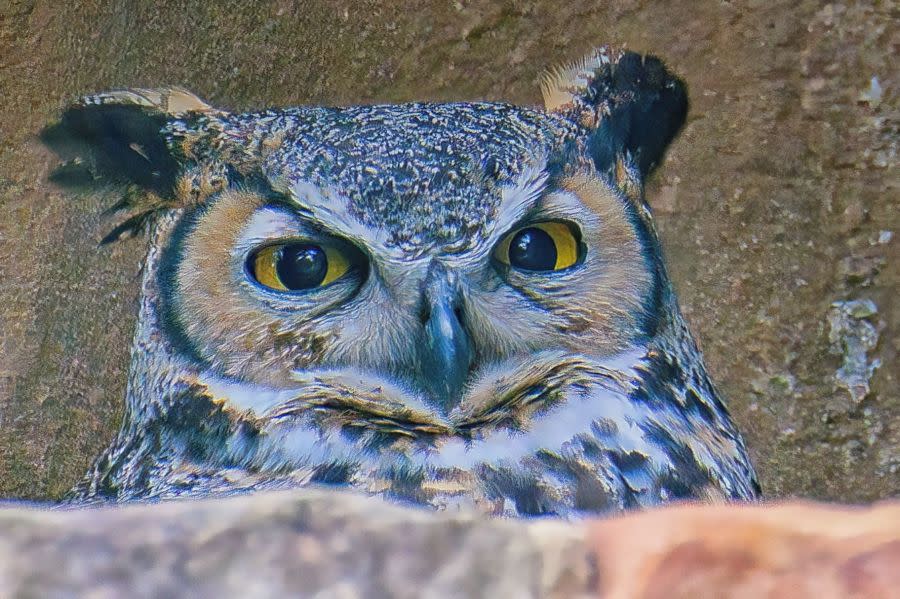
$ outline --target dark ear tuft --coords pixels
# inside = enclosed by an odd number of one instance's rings
[[[50,175],[50,179],[63,187],[88,190],[100,183],[122,184],[125,188],[123,198],[106,212],[128,211],[133,214],[102,239],[101,245],[136,235],[141,232],[159,211],[175,205],[176,182],[182,175],[182,145],[167,138],[165,133],[167,125],[174,120],[193,115],[222,114],[185,89],[177,87],[117,90],[86,97],[66,110],[58,123],[44,129],[41,133],[41,140],[66,161]]]
[[[155,214],[155,210],[148,210],[139,213],[127,219],[115,227],[100,240],[99,245],[105,245],[122,240],[137,236],[140,232],[144,230],[147,224]]]
[[[63,185],[83,185],[90,182],[92,176],[116,183],[136,184],[145,189],[161,194],[167,193],[173,187],[179,164],[172,156],[161,132],[167,121],[167,115],[137,105],[102,104],[78,104],[68,109],[58,123],[44,129],[41,134],[42,141],[69,162],[60,167],[51,175],[51,179]]]
[[[630,52],[623,55],[613,70],[613,93],[631,99],[620,103],[613,110],[610,120],[621,120],[618,128],[624,136],[621,140],[624,149],[630,152],[644,177],[660,163],[666,149],[685,123],[688,107],[687,91],[683,81],[670,74],[660,59],[653,56],[642,57]]]
[[[543,90],[546,108],[551,111],[565,114],[586,126],[596,127],[586,142],[599,171],[608,172],[614,167],[619,156],[629,155],[645,178],[661,160],[666,149],[685,123],[688,106],[687,92],[683,82],[668,71],[658,58],[630,52],[616,52],[603,46],[584,59],[567,67],[550,72],[544,81]]]

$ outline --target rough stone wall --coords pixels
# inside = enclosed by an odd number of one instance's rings
[[[462,513],[433,514],[336,491],[306,490],[223,499],[57,512],[20,508],[0,508],[0,597],[217,597],[221,596],[347,598],[381,597],[414,598],[517,597],[634,599],[759,598],[811,599],[888,598],[900,597],[900,503],[866,509],[828,508],[809,504],[763,507],[673,507],[607,520],[581,522],[486,520]]]
[[[215,104],[232,109],[305,103],[486,99],[538,104],[538,76],[544,67],[579,56],[596,43],[611,42],[658,54],[687,79],[693,101],[689,123],[649,190],[684,311],[701,342],[710,367],[748,441],[767,494],[861,501],[900,494],[900,393],[898,387],[900,195],[897,190],[898,92],[896,2],[823,3],[807,0],[708,2],[571,1],[263,2],[0,0],[0,497],[59,497],[114,435],[120,415],[144,241],[137,239],[98,250],[95,244],[113,224],[99,213],[116,199],[110,194],[80,199],[64,195],[45,182],[55,160],[34,137],[67,103],[83,93],[123,86],[184,85]]]

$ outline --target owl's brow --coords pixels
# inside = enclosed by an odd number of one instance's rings
[[[340,190],[329,187],[321,187],[305,181],[295,181],[286,187],[285,203],[300,216],[319,228],[367,247],[377,246],[380,252],[392,251],[387,230],[364,224],[348,210],[348,202]],[[510,184],[503,186],[494,218],[489,219],[487,241],[491,244],[496,242],[498,236],[503,234],[536,209],[547,185],[549,177],[546,167],[547,160],[541,156],[528,161],[516,179]],[[404,254],[400,248],[396,248],[397,257],[401,258]]]
[[[337,190],[330,187],[320,187],[306,181],[296,181],[289,188],[286,204],[300,216],[314,225],[333,234],[356,242],[361,245],[368,246],[376,245],[384,246],[388,235],[385,230],[369,226],[361,222],[349,212],[347,199]]]
[[[501,199],[496,211],[496,216],[490,224],[489,234],[492,238],[505,233],[524,219],[536,209],[546,189],[549,178],[546,168],[546,160],[541,159],[532,161],[521,173],[513,183],[503,188],[501,192]]]

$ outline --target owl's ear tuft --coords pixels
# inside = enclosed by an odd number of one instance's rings
[[[145,230],[147,224],[157,211],[150,208],[150,210],[145,210],[128,218],[116,226],[108,233],[103,237],[99,243],[101,246],[126,239],[136,236]]]
[[[581,61],[548,74],[542,88],[547,110],[569,116],[590,130],[587,145],[599,172],[610,172],[622,156],[629,157],[637,166],[642,177],[646,177],[661,161],[666,149],[685,123],[688,107],[688,98],[685,83],[671,73],[658,58],[630,52],[614,51],[605,47],[597,50]]]
[[[133,184],[158,194],[166,194],[174,186],[179,170],[179,162],[167,144],[163,131],[168,121],[181,117],[191,112],[212,112],[211,108],[192,94],[179,88],[168,88],[159,90],[136,89],[110,92],[87,97],[66,109],[59,122],[44,129],[41,134],[42,141],[67,161],[51,175],[51,180],[68,187],[83,187],[100,179],[115,183]]]
[[[184,172],[186,159],[184,139],[174,140],[166,135],[173,121],[192,122],[207,114],[221,114],[191,93],[179,88],[133,89],[109,92],[87,97],[69,107],[58,122],[41,131],[41,140],[65,161],[50,174],[50,180],[65,188],[78,191],[89,191],[103,185],[121,185],[125,187],[122,198],[107,213],[127,212],[132,213],[101,240],[101,245],[138,235],[159,211],[176,206],[187,201],[177,193],[184,192],[186,186]],[[198,194],[188,194],[193,201]]]

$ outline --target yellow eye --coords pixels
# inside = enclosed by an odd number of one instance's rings
[[[533,224],[510,233],[499,243],[494,251],[494,257],[502,263],[520,269],[532,271],[553,271],[565,269],[575,264],[579,256],[579,245],[571,226],[560,222],[545,222]]]
[[[332,247],[300,242],[266,246],[251,254],[248,260],[249,270],[255,280],[262,285],[280,291],[293,291],[306,290],[327,285],[344,275],[350,269],[350,263],[342,251]]]

